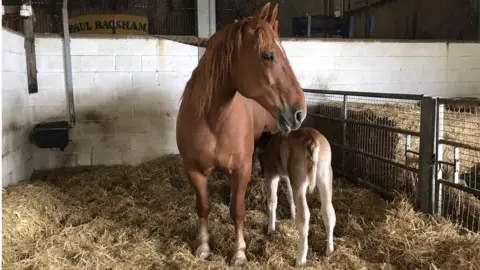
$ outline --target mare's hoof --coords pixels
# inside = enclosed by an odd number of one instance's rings
[[[238,252],[232,257],[231,261],[231,265],[235,267],[241,266],[245,265],[248,261],[244,252]]]
[[[205,259],[209,256],[210,252],[210,249],[208,244],[201,244],[197,249],[195,253],[196,255],[197,256],[203,259]]]

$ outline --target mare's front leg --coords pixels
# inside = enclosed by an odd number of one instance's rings
[[[245,195],[247,186],[250,179],[252,165],[251,160],[246,159],[243,167],[237,169],[233,171],[231,177],[230,176],[232,187],[232,198],[230,206],[230,214],[235,226],[236,236],[236,242],[233,256],[230,263],[234,266],[239,266],[243,265],[247,263],[247,259],[245,253],[246,248],[246,244],[244,238],[244,221],[246,213],[245,206]]]
[[[208,176],[196,170],[187,169],[187,176],[190,183],[193,187],[195,191],[196,195],[196,206],[197,212],[199,219],[199,228],[197,238],[199,244],[196,250],[195,254],[201,258],[206,259],[210,254],[208,226],[209,203],[208,194]]]

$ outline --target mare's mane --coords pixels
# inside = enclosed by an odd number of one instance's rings
[[[202,117],[210,108],[212,97],[224,84],[229,78],[233,63],[242,50],[243,35],[249,22],[253,18],[248,18],[237,22],[226,25],[212,36],[207,42],[205,52],[198,65],[194,70],[191,77],[187,83],[181,98],[183,102],[188,103],[196,112],[197,116]],[[274,46],[276,34],[267,20],[260,22],[256,31],[257,36],[254,41],[254,49],[259,53]]]

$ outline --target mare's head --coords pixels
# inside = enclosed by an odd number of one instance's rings
[[[306,116],[307,110],[303,91],[295,75],[285,52],[274,29],[278,8],[278,3],[274,8],[271,14],[269,10],[271,3],[267,3],[258,15],[238,22],[231,26],[238,29],[237,44],[232,63],[230,77],[239,93],[256,101],[276,118],[279,130],[285,133],[299,128]]]
[[[211,110],[214,95],[220,95],[219,91],[228,88],[237,91],[245,97],[253,99],[268,111],[277,121],[277,126],[281,132],[286,133],[299,128],[306,116],[307,110],[303,91],[292,69],[291,65],[274,29],[278,7],[278,3],[270,14],[269,10],[270,4],[268,2],[257,16],[240,20],[225,26],[214,34],[206,43],[206,50],[198,66],[193,72],[182,97],[185,101],[189,100],[190,105],[201,115]]]

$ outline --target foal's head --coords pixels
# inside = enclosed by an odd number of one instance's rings
[[[244,96],[256,101],[277,119],[277,126],[282,132],[287,133],[292,130],[298,129],[305,118],[307,110],[303,91],[295,75],[285,52],[273,28],[278,10],[278,3],[274,8],[271,14],[269,14],[270,3],[267,3],[258,16],[240,21],[230,26],[238,28],[239,35],[235,35],[237,39],[237,47],[232,58],[230,75],[236,89]]]
[[[255,143],[255,152],[256,152],[260,167],[260,174],[263,178],[264,176],[266,164],[268,160],[268,156],[266,154],[270,142],[274,135],[268,132],[263,132],[261,136],[259,138]]]

